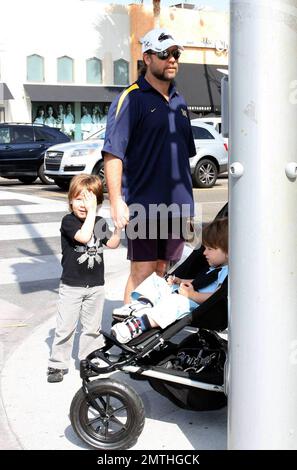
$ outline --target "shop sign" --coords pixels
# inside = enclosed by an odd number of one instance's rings
[[[229,48],[229,47],[228,43],[224,40],[218,39],[215,40],[205,37],[199,42],[194,42],[188,41],[184,44],[187,46],[197,47],[210,49],[214,49],[218,52],[222,53],[223,52],[227,52]]]

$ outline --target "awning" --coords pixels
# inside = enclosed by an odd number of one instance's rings
[[[124,88],[119,86],[82,86],[60,85],[33,85],[24,84],[25,91],[30,98],[32,102],[42,102],[46,101],[65,102],[112,102],[114,99]]]
[[[0,83],[0,100],[5,100],[14,99],[6,83]]]
[[[221,80],[228,72],[228,67],[221,65],[186,64],[181,62],[179,65],[179,71],[176,79],[177,89],[185,98],[188,106],[190,110],[197,111],[217,112],[221,110]]]

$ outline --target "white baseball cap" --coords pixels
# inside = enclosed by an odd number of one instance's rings
[[[183,50],[183,46],[181,45],[180,41],[176,40],[171,33],[171,32],[166,29],[162,28],[158,28],[151,30],[141,39],[142,47],[142,53],[147,52],[145,51],[151,50],[157,52],[161,52],[173,46],[177,46],[178,48]]]

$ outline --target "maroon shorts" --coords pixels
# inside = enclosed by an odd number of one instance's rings
[[[138,236],[135,237],[135,232],[129,230],[129,225],[127,226],[126,231],[128,251],[127,258],[132,261],[152,261],[161,260],[176,261],[181,258],[184,246],[184,241],[181,228],[182,226],[182,221],[174,222],[171,220],[167,223],[163,224],[158,221],[146,219],[144,222],[145,226],[142,233]]]

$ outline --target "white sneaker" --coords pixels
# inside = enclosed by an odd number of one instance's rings
[[[140,320],[137,318],[132,316],[132,317],[127,319],[123,322],[120,322],[114,325],[111,329],[112,334],[114,335],[118,342],[123,343],[128,343],[128,342],[142,334],[142,330],[140,324]]]

